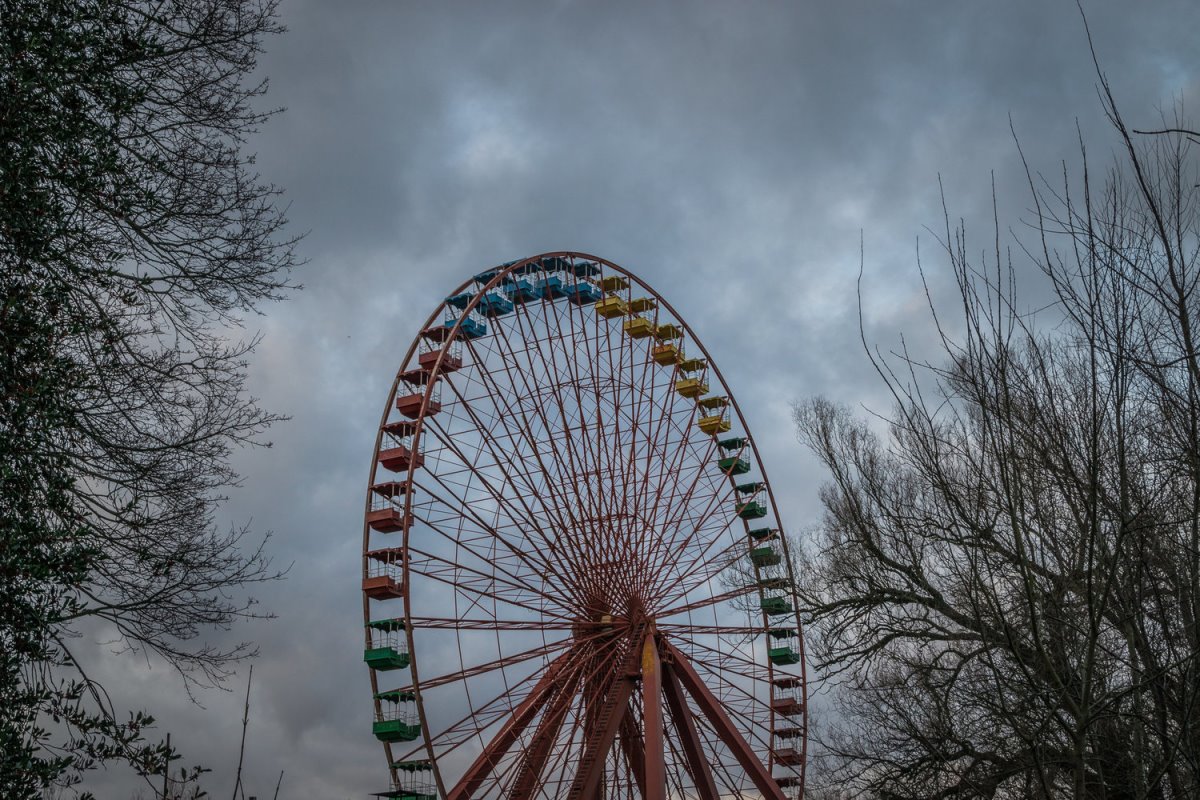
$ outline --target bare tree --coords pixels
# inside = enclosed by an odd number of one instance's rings
[[[801,600],[815,666],[833,682],[837,719],[825,725],[820,744],[826,781],[854,796],[890,798],[1012,797],[1185,798],[1200,793],[1200,269],[1200,213],[1193,145],[1181,120],[1162,126],[1176,131],[1142,139],[1128,129],[1102,76],[1101,98],[1123,152],[1101,180],[1094,177],[1084,150],[1081,175],[1052,183],[1027,168],[1034,234],[1003,248],[998,219],[994,246],[978,260],[972,256],[964,228],[946,225],[944,247],[957,283],[963,317],[954,321],[930,304],[945,360],[932,363],[907,354],[870,355],[895,402],[884,437],[827,400],[811,400],[794,409],[799,432],[833,474],[821,495],[826,514],[820,531],[800,547]],[[1047,280],[1055,303],[1037,314],[1027,314],[1017,295],[1016,258],[1036,265]]]
[[[275,418],[244,394],[245,359],[256,340],[230,341],[243,315],[286,293],[295,255],[273,187],[260,179],[242,145],[271,112],[255,108],[267,85],[249,79],[264,37],[278,31],[273,0],[2,0],[0,9],[0,434],[0,795],[33,797],[46,786],[77,781],[81,771],[101,762],[121,759],[148,773],[171,761],[169,748],[143,740],[148,714],[121,715],[72,652],[80,621],[91,619],[110,627],[125,648],[163,656],[190,684],[218,682],[251,647],[195,645],[199,632],[253,613],[244,586],[275,576],[259,544],[243,548],[246,529],[218,530],[214,516],[224,491],[238,481],[227,460],[233,448],[256,440]]]

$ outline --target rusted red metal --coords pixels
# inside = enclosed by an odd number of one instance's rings
[[[662,709],[662,668],[654,635],[651,631],[645,638],[641,663],[643,714],[643,735],[645,750],[645,784],[643,794],[644,800],[666,800],[666,778],[664,728]]]
[[[671,663],[667,661],[663,666],[663,691],[685,758],[685,765],[701,800],[719,800],[719,793],[713,778],[711,767],[704,755],[704,749],[699,737],[691,711],[677,679],[674,674]]]
[[[364,595],[372,599],[378,600],[402,597],[402,587],[391,576],[375,576],[362,579],[362,588]]]
[[[406,472],[412,469],[420,469],[424,464],[424,457],[418,453],[413,453],[408,447],[398,445],[380,451],[378,458],[380,465],[393,472]]]
[[[421,368],[425,370],[431,370],[441,357],[440,370],[443,373],[453,372],[461,368],[463,363],[461,357],[450,353],[443,354],[441,350],[435,350],[420,354],[418,358],[418,363]]]
[[[448,796],[448,800],[470,800],[476,791],[534,718],[545,700],[557,687],[560,673],[570,665],[573,653],[568,651],[557,658],[548,668],[543,676],[484,750],[467,770]]]
[[[412,419],[422,416],[422,408],[425,408],[424,415],[431,416],[441,411],[441,403],[431,400],[425,407],[425,393],[412,393],[396,397],[396,408],[402,414]]]
[[[366,518],[368,526],[373,530],[383,533],[392,533],[405,530],[411,518],[406,516],[402,510],[394,507],[378,509],[367,511]]]
[[[722,703],[715,697],[682,653],[667,642],[665,646],[671,656],[673,668],[681,683],[697,703],[697,707],[707,718],[715,734],[731,752],[759,792],[771,800],[786,800],[770,771],[742,735],[725,710]]]

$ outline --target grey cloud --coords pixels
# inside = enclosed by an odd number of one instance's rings
[[[1100,161],[1113,147],[1095,99],[1095,80],[1077,12],[1072,2],[610,3],[341,3],[289,0],[281,8],[289,33],[268,43],[260,70],[273,81],[268,103],[289,107],[253,140],[263,175],[286,189],[296,230],[308,230],[305,293],[249,321],[267,336],[252,366],[252,392],[294,419],[271,432],[276,447],[238,454],[245,483],[226,506],[227,519],[273,529],[276,561],[294,564],[288,579],[259,593],[278,620],[211,635],[214,641],[259,641],[246,776],[248,792],[267,797],[284,768],[284,797],[361,797],[387,783],[382,753],[370,734],[370,697],[361,651],[361,601],[358,591],[361,512],[373,437],[388,387],[412,337],[443,295],[485,266],[553,248],[588,250],[636,271],[677,307],[712,351],[756,432],[790,529],[815,523],[820,471],[792,437],[787,403],[810,393],[887,409],[860,347],[855,293],[863,231],[866,337],[888,348],[902,332],[916,349],[932,343],[914,252],[919,236],[935,299],[950,290],[932,234],[941,227],[940,173],[953,217],[964,216],[979,250],[990,242],[991,176],[994,169],[1002,219],[1014,221],[1028,204],[1009,119],[1034,166],[1052,176],[1077,159],[1076,122]],[[1101,59],[1129,119],[1153,122],[1178,92],[1196,97],[1194,42],[1200,9],[1188,2],[1139,3],[1086,2]],[[96,658],[118,701],[147,704],[187,755],[214,767],[207,786],[214,797],[232,788],[245,668],[224,692],[207,692],[195,708],[162,665]],[[129,777],[113,772],[94,779],[100,797],[128,794]]]

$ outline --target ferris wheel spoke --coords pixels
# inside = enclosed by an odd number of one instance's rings
[[[668,642],[664,642],[665,649],[672,657],[672,669],[684,689],[690,694],[720,740],[730,751],[755,786],[764,796],[773,800],[786,800],[771,775],[769,770],[755,753],[738,728],[725,711],[721,703],[709,690],[684,654]]]
[[[533,493],[536,498],[549,494],[554,503],[540,503],[546,516],[555,519],[563,531],[571,528],[562,517],[559,510],[573,507],[561,492],[561,486],[573,483],[560,478],[574,473],[573,468],[562,460],[559,448],[550,448],[550,456],[557,468],[552,474],[548,469],[534,434],[538,428],[520,403],[515,408],[505,397],[510,393],[503,390],[488,371],[481,375],[491,385],[492,395],[503,407],[497,416],[505,429],[508,440],[515,445],[519,441],[525,441],[529,446],[542,474],[560,476],[559,480],[547,480],[541,488]],[[531,388],[524,372],[516,371],[515,377],[509,364],[517,358],[510,346],[501,356],[500,362],[512,386],[531,398],[540,398],[540,393]],[[546,549],[555,554],[559,552],[560,539],[548,536],[536,525],[531,531],[537,533]],[[541,429],[548,434],[555,430],[545,413],[544,403],[535,402],[536,421],[540,421]],[[522,458],[516,457],[508,460],[514,469],[527,475]],[[500,332],[495,341],[508,344],[507,336]],[[515,433],[508,424],[510,420],[519,421]],[[575,544],[568,535],[565,540],[569,549]],[[573,585],[571,581],[562,581],[565,586]],[[534,485],[533,479],[527,479],[530,486]]]
[[[561,680],[547,700],[538,725],[531,738],[525,747],[508,795],[512,800],[529,800],[537,789],[539,780],[564,721],[575,700],[577,675],[571,675],[575,680]]]
[[[757,636],[766,633],[768,628],[764,626],[705,625],[686,623],[671,623],[659,622],[656,627],[665,634],[678,638],[689,635]]]
[[[744,557],[747,549],[746,537],[740,536],[715,553],[705,551],[704,556],[697,555],[683,568],[678,573],[672,584],[668,587],[673,593],[666,596],[664,602],[676,602],[684,598],[694,585],[706,583],[730,568],[737,558]],[[748,585],[744,588],[746,593],[757,590],[757,586]],[[739,592],[743,587],[733,590]]]
[[[447,504],[449,508],[460,507],[464,515],[473,519],[480,529],[492,536],[515,556],[526,564],[528,568],[549,584],[554,584],[548,577],[548,572],[554,573],[553,563],[544,558],[536,561],[531,557],[530,552],[538,552],[536,548],[521,547],[511,542],[493,526],[489,526],[474,512],[469,510],[471,506],[467,498],[459,497],[439,478],[435,477],[447,492],[458,501],[455,505]],[[439,425],[433,425],[428,429],[434,432],[434,436],[463,461],[486,489],[495,503],[509,511],[508,518],[526,524],[525,532],[541,530],[531,512],[528,516],[517,512],[500,491],[493,487],[470,462],[454,442],[453,438],[444,432]],[[556,588],[567,592],[569,584],[559,580]],[[497,455],[492,453],[498,464],[502,463]],[[469,415],[475,414],[467,405]]]
[[[569,407],[573,398],[564,398],[558,386],[552,394],[553,404],[564,423],[565,432],[569,432],[572,420],[579,428],[580,436],[567,436],[561,447],[556,447],[554,451],[563,453],[572,476],[596,475],[597,481],[575,481],[576,495],[575,501],[583,508],[593,509],[596,518],[601,519],[612,514],[617,494],[604,492],[603,472],[612,472],[612,449],[607,454],[609,469],[604,469],[606,457],[593,441],[599,436],[589,435],[580,377],[577,371],[577,360],[572,353],[566,353],[566,340],[560,339],[557,343],[550,341],[547,346],[548,359],[545,366],[551,373],[568,375],[570,387],[574,394],[574,406],[580,410],[574,421]],[[581,580],[588,583],[588,575],[604,561],[613,561],[609,538],[591,526],[591,547],[578,547],[573,555],[577,571],[582,571]],[[599,388],[602,378],[595,370],[600,360],[591,357],[583,359],[591,370],[590,383]],[[606,429],[599,417],[602,409],[597,395],[595,412],[598,416],[595,421],[597,435]],[[560,365],[557,351],[563,350],[564,362]],[[584,487],[588,497],[580,496],[579,485]],[[585,464],[594,464],[595,470],[586,469]],[[610,479],[608,486],[615,489],[616,484]],[[577,447],[585,448],[583,453],[577,452]]]
[[[663,671],[663,693],[684,757],[684,764],[701,800],[720,800],[711,769],[698,733],[693,716],[673,669],[669,668]]]
[[[488,700],[472,707],[470,713],[431,735],[430,742],[437,750],[440,756],[444,756],[479,736],[480,732],[505,719],[512,714],[536,688],[536,683],[542,676],[537,672],[533,672],[518,681],[515,685],[499,690]],[[569,651],[565,655],[574,660],[578,654]]]
[[[469,800],[485,781],[494,767],[520,737],[540,709],[541,705],[555,688],[562,673],[571,667],[573,651],[569,651],[552,661],[527,697],[514,709],[512,714],[455,786],[449,793],[449,800]]]
[[[489,452],[495,464],[503,467],[502,473],[509,485],[513,488],[524,511],[522,518],[530,524],[527,533],[536,533],[546,544],[552,544],[553,540],[549,539],[536,521],[538,516],[525,500],[525,496],[535,496],[546,490],[546,482],[538,483],[524,466],[523,461],[518,455],[520,440],[507,423],[514,416],[512,407],[505,400],[503,409],[495,409],[499,413],[489,414],[491,425],[480,419],[476,410],[479,404],[462,396],[455,384],[451,384],[463,408],[477,429],[493,431],[492,435],[484,438],[484,442],[488,444]],[[481,384],[490,384],[487,397],[494,402],[496,398],[503,398],[506,393],[491,378],[491,371],[481,370]],[[515,451],[507,454],[499,454],[491,446],[491,442],[506,438]],[[523,492],[513,479],[513,475],[520,477],[525,485]],[[505,436],[496,436],[494,432],[497,426],[504,426]],[[528,431],[527,426],[518,426]],[[560,525],[562,519],[555,519]]]
[[[531,620],[502,620],[493,618],[483,619],[422,617],[409,617],[406,621],[415,628],[431,630],[470,630],[493,631],[530,630],[570,631],[577,627],[577,623],[565,620],[558,622],[551,622]]]
[[[770,677],[770,671],[763,665],[754,659],[738,654],[735,650],[714,648],[697,639],[686,641],[686,646],[692,649],[691,655],[694,662],[709,671],[719,681],[721,671],[731,671],[755,681],[766,682]]]
[[[534,611],[566,621],[575,619],[571,611],[562,604],[561,599],[518,580],[507,580],[432,553],[409,546],[410,553],[419,556],[421,560],[410,559],[410,571],[460,590],[491,598],[519,608]],[[518,592],[515,596],[501,594],[496,591],[497,585]],[[536,598],[549,603],[551,607],[527,602]],[[465,547],[462,548],[482,559],[479,555]],[[468,573],[473,578],[464,578],[463,573]],[[476,579],[483,586],[474,586]],[[441,565],[431,569],[430,564]]]
[[[419,689],[426,690],[453,683],[461,682],[478,675],[504,668],[535,658],[549,655],[572,645],[572,640],[566,639],[498,658],[485,663],[443,674],[430,679],[421,679]],[[401,691],[412,691],[415,687],[407,687]]]
[[[729,601],[733,599],[757,592],[758,586],[744,586],[735,588],[720,594],[714,595],[680,606],[673,607],[658,613],[657,618],[661,620]]]

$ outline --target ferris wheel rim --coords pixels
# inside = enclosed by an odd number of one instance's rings
[[[505,278],[521,268],[548,258],[582,259],[604,265],[609,270],[628,279],[650,295],[673,317],[687,335],[689,344],[699,350],[707,362],[707,368],[717,380],[729,399],[732,413],[743,431],[757,468],[762,477],[771,511],[777,523],[782,520],[768,474],[757,444],[736,397],[710,352],[692,326],[664,296],[638,275],[608,259],[578,251],[559,250],[538,254],[495,268],[489,280],[481,282],[477,276],[464,280],[453,292],[458,295],[478,284],[478,290],[457,319],[442,345],[425,388],[422,412],[426,408],[442,366],[442,361],[470,313],[478,307],[484,295],[500,286]],[[431,728],[427,723],[416,645],[411,622],[414,618],[411,594],[406,591],[402,597],[404,626],[410,660],[408,669],[421,723],[421,733],[427,754],[434,764],[433,771],[441,797],[447,796],[447,786],[437,766]],[[409,367],[421,344],[421,333],[414,338],[392,383],[377,432],[369,483],[375,486],[381,467],[378,459],[386,425],[405,369]],[[806,665],[803,656],[803,633],[797,609],[789,618],[795,622],[801,656],[799,666],[801,687],[807,695]],[[410,527],[405,527],[402,537],[404,585],[410,586]],[[449,306],[442,300],[422,325],[421,332],[430,329],[439,317],[444,317]],[[785,537],[780,537],[779,542],[794,596],[794,576]],[[403,478],[406,489],[405,512],[410,508],[415,467],[410,466]],[[414,442],[419,442],[425,430],[426,415],[422,413],[415,420]],[[365,562],[371,539],[371,527],[364,522],[363,549]],[[378,697],[379,683],[376,669],[370,669],[372,693]],[[364,622],[371,622],[370,600],[364,595]],[[393,778],[395,771],[390,743],[384,744]],[[774,674],[774,667],[768,662],[768,674]],[[371,499],[369,491],[366,505],[369,511]],[[807,735],[801,740],[806,751]],[[769,726],[774,728],[774,711]],[[807,731],[807,715],[803,726]]]

